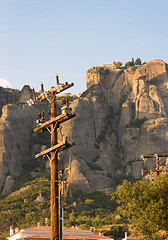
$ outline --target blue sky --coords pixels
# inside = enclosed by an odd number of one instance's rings
[[[42,81],[47,91],[51,85],[55,85],[55,75],[58,74],[61,82],[74,82],[75,86],[67,91],[74,93],[82,93],[86,88],[86,72],[90,67],[110,63],[114,60],[124,63],[134,58],[140,57],[144,61],[149,61],[153,59],[161,59],[168,63],[168,57],[167,53],[168,45],[167,43],[168,35],[167,27],[168,23],[168,0],[121,0],[119,1],[109,0],[9,0],[0,0],[0,85],[4,84],[16,89],[20,89],[27,84],[39,91]]]

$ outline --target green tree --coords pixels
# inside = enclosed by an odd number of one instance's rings
[[[94,200],[92,199],[86,199],[85,202],[86,205],[92,205],[90,206],[94,205]]]
[[[125,63],[125,67],[128,67],[136,65],[134,63],[134,59],[132,57],[132,61],[129,61]]]
[[[120,97],[119,102],[119,107],[121,110],[122,107],[122,103],[123,105],[124,101],[125,103],[128,97],[126,94],[122,94]]]
[[[124,237],[126,231],[128,231],[128,228],[124,226],[119,226],[119,225],[117,226],[112,226],[110,229],[110,230],[104,232],[105,237],[106,236],[115,237],[115,239],[118,238],[116,239],[120,238],[120,239]]]
[[[120,61],[118,61],[115,66],[116,66],[117,69],[121,68],[122,64]]]
[[[135,65],[141,65],[142,63],[140,58],[137,58],[135,61]]]
[[[116,198],[119,205],[118,211],[122,216],[127,218],[133,229],[136,234],[143,237],[143,239],[150,240],[167,239],[168,235],[168,203],[167,205],[168,199],[168,175],[159,175],[152,184],[147,181],[138,181],[134,183],[131,183],[125,180],[122,185],[118,186],[117,190],[114,194],[114,198]]]
[[[134,58],[132,58],[132,66],[134,66],[135,65],[134,60]]]

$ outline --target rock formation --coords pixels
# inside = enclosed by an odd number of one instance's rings
[[[7,104],[12,103],[14,104],[18,102],[19,96],[19,92],[18,90],[14,90],[6,88],[0,87],[0,114],[1,116],[1,111],[3,106]]]
[[[71,187],[75,188],[79,188],[84,191],[103,190],[114,190],[121,177],[126,176],[141,177],[141,170],[146,168],[150,169],[154,167],[154,160],[148,160],[144,162],[139,155],[167,152],[168,140],[168,98],[168,65],[161,60],[153,60],[142,66],[139,66],[136,70],[132,67],[125,69],[117,69],[112,65],[104,65],[101,67],[93,67],[87,71],[87,90],[82,94],[80,98],[72,102],[71,107],[76,114],[75,118],[64,123],[59,129],[59,139],[65,135],[70,136],[70,140],[75,142],[75,146],[63,153],[60,157],[60,164],[68,164],[69,154],[71,157],[71,164],[72,168],[71,181]],[[15,105],[7,105],[3,107],[0,122],[0,192],[6,193],[10,189],[7,189],[8,181],[13,186],[13,181],[22,171],[25,162],[29,159],[33,158],[34,154],[40,152],[42,146],[49,144],[49,140],[43,135],[38,135],[46,133],[33,133],[34,124],[39,111],[48,106],[38,104],[30,107],[24,105],[24,109]],[[27,97],[31,95],[27,86],[22,93],[26,90]],[[26,100],[23,96],[19,95],[19,99]]]
[[[15,183],[15,178],[21,174],[23,170],[24,165],[28,160],[33,159],[35,154],[41,151],[42,145],[49,144],[49,138],[44,136],[41,141],[41,133],[33,133],[33,130],[39,111],[45,110],[49,109],[47,104],[37,104],[30,107],[23,103],[28,101],[31,96],[31,90],[29,86],[24,86],[21,91],[11,90],[5,91],[7,90],[2,89],[2,92],[7,92],[6,96],[12,92],[13,94],[11,98],[4,98],[2,94],[0,98],[4,100],[1,103],[3,107],[0,119],[0,176],[0,192],[4,195],[10,192]],[[7,104],[8,102],[12,102],[12,104]]]
[[[32,91],[29,85],[25,85],[22,89],[20,93],[19,102],[24,103],[25,103],[30,99],[32,98]]]
[[[142,66],[138,67],[134,74],[133,68],[125,69],[115,69],[109,66],[97,67],[93,67],[87,71],[87,85],[88,89],[83,93],[80,99],[73,102],[71,106],[76,113],[76,118],[72,120],[70,125],[65,123],[63,134],[69,132],[76,144],[74,148],[69,150],[72,155],[72,165],[76,174],[72,174],[71,182],[74,187],[80,185],[82,189],[90,191],[100,189],[102,190],[109,189],[113,190],[117,183],[119,177],[124,176],[132,176],[136,178],[141,177],[141,170],[145,168],[150,169],[155,166],[154,160],[148,160],[144,163],[140,157],[143,154],[160,153],[167,152],[168,141],[167,134],[168,128],[167,124],[168,82],[168,65],[161,60],[153,60]]]

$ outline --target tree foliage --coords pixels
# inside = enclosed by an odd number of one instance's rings
[[[122,107],[122,103],[123,105],[124,101],[125,103],[128,97],[127,94],[121,94],[119,101],[119,109],[123,108]]]
[[[168,235],[168,220],[167,222],[168,216],[168,175],[162,175],[157,177],[153,183],[149,183],[148,181],[138,181],[134,183],[131,183],[125,180],[122,185],[118,186],[117,191],[115,192],[113,197],[116,198],[119,205],[117,211],[124,217],[128,220],[132,227],[135,233],[142,237],[142,239],[150,240],[167,239]]]
[[[123,237],[123,232],[128,230],[128,224],[130,224],[135,233],[147,240],[163,239],[167,238],[168,220],[168,175],[159,175],[151,185],[148,181],[139,181],[132,183],[124,180],[122,185],[119,185],[116,192],[112,193],[99,191],[88,193],[71,189],[71,193],[69,197],[67,197],[64,207],[64,225],[68,227],[75,225],[82,229],[88,229],[92,227],[96,229],[103,229],[104,226],[110,226],[110,230],[105,234],[112,236],[118,236]],[[39,221],[41,225],[45,225],[45,218],[48,218],[48,224],[50,224],[50,176],[41,167],[41,172],[35,171],[35,163],[27,165],[28,172],[27,170],[21,177],[18,178],[19,182],[16,186],[19,188],[25,186],[29,186],[24,192],[0,198],[0,234],[5,230],[9,231],[9,226],[12,225],[15,227],[23,228],[37,225]],[[45,196],[44,202],[40,202],[38,203],[34,201],[40,193]],[[32,167],[36,176],[32,180],[27,173],[31,173]],[[6,239],[1,234],[0,239]],[[27,177],[28,181],[24,182]]]
[[[126,67],[134,66],[135,65],[133,57],[132,60],[125,63],[125,67],[128,68]]]
[[[32,226],[36,226],[38,221],[43,226],[45,222],[45,218],[48,218],[50,221],[50,183],[49,178],[44,175],[46,174],[39,174],[35,179],[29,182],[27,182],[27,187],[24,192],[19,192],[14,195],[10,195],[5,197],[0,200],[0,226],[3,225],[5,226],[6,230],[8,230],[10,225],[13,225],[14,227],[18,227],[19,229]],[[37,203],[34,201],[40,193],[41,194],[46,197],[46,201]]]
[[[120,61],[116,62],[115,68],[116,67],[117,69],[121,68],[122,64]]]
[[[41,225],[45,225],[45,218],[48,218],[48,224],[50,224],[50,176],[45,173],[38,173],[33,180],[28,181],[24,182],[23,186],[19,185],[19,188],[28,186],[25,190],[14,195],[11,195],[4,197],[1,196],[0,203],[0,239],[3,240],[9,235],[9,226],[12,225],[21,229],[27,227],[36,226],[39,221]],[[112,224],[114,219],[113,213],[115,209],[115,201],[111,199],[111,193],[104,193],[100,191],[89,193],[85,193],[81,191],[71,190],[72,196],[67,198],[64,207],[64,225],[68,227],[78,225],[79,228],[84,229],[89,229],[90,227],[99,228],[107,224]],[[38,203],[34,201],[41,193],[45,198],[44,202],[38,202]],[[4,230],[5,238],[1,235]],[[20,180],[26,179],[19,177]]]
[[[141,65],[142,63],[140,58],[137,58],[135,61],[135,65]]]

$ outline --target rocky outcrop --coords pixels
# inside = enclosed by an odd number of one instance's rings
[[[47,198],[43,195],[41,194],[38,196],[37,197],[34,201],[36,204],[41,203],[47,200]]]
[[[71,155],[71,187],[75,188],[79,188],[84,191],[103,190],[114,190],[121,176],[132,176],[136,178],[141,177],[141,170],[146,169],[150,169],[155,167],[155,161],[151,159],[144,162],[140,157],[141,155],[167,152],[168,138],[168,65],[161,60],[153,60],[142,66],[139,66],[134,73],[135,68],[119,69],[115,69],[114,66],[107,65],[92,68],[87,71],[87,90],[82,94],[80,98],[72,102],[71,106],[76,115],[76,117],[62,124],[58,130],[60,140],[65,136],[69,136],[70,140],[75,142],[75,146],[61,154],[60,159],[60,165],[67,166]],[[7,176],[17,177],[22,171],[23,166],[27,159],[33,158],[34,154],[40,152],[42,146],[49,144],[49,139],[45,138],[44,133],[33,133],[33,129],[36,117],[40,109],[42,110],[46,106],[38,105],[23,108],[12,105],[8,105],[3,107],[2,115],[0,121],[0,144],[1,148],[0,157],[0,192],[5,191],[7,179]],[[30,92],[26,86],[27,98]],[[41,140],[45,139],[45,143]]]
[[[23,167],[27,160],[34,159],[34,154],[41,151],[41,146],[47,142],[46,145],[49,141],[49,138],[41,140],[41,133],[37,134],[32,133],[35,126],[35,122],[39,112],[40,108],[46,107],[41,105],[36,105],[29,107],[25,105],[24,108],[14,105],[9,104],[4,106],[2,110],[2,115],[0,119],[0,150],[1,148],[0,155],[0,192],[6,194],[8,188],[8,193],[11,189],[11,187],[7,186],[9,182],[9,175],[10,177],[10,183],[12,177],[15,178],[20,175],[23,170]]]
[[[3,106],[7,104],[14,104],[18,102],[19,96],[19,91],[10,89],[5,89],[7,88],[0,87],[0,114],[1,116],[1,111]]]
[[[5,195],[12,191],[12,187],[13,188],[15,184],[15,180],[13,176],[9,175],[10,176],[7,176],[4,187],[2,193],[2,195]]]
[[[77,100],[71,105],[76,114],[76,118],[71,120],[71,124],[65,124],[64,132],[62,129],[62,134],[68,133],[76,143],[75,147],[69,151],[72,155],[73,163],[78,174],[74,174],[71,181],[73,185],[75,182],[83,188],[88,190],[107,189],[113,190],[117,183],[117,180],[121,175],[130,176],[137,178],[141,177],[141,170],[145,168],[149,169],[155,167],[155,159],[143,162],[140,156],[144,154],[159,153],[167,152],[168,141],[167,136],[168,126],[167,122],[168,118],[167,112],[168,82],[168,65],[161,60],[153,60],[143,66],[138,67],[134,74],[133,68],[125,69],[120,69],[97,67],[89,69],[87,73],[87,83],[88,89],[84,92],[79,100]]]
[[[32,98],[32,90],[29,85],[25,85],[22,89],[20,93],[19,102],[24,103],[25,103],[30,99]]]
[[[25,87],[24,85],[21,91],[20,91],[16,89],[13,89],[0,87],[0,114],[1,116],[1,111],[4,105],[11,104],[17,104],[26,103],[31,97],[32,99],[32,91],[29,85],[25,85]]]

